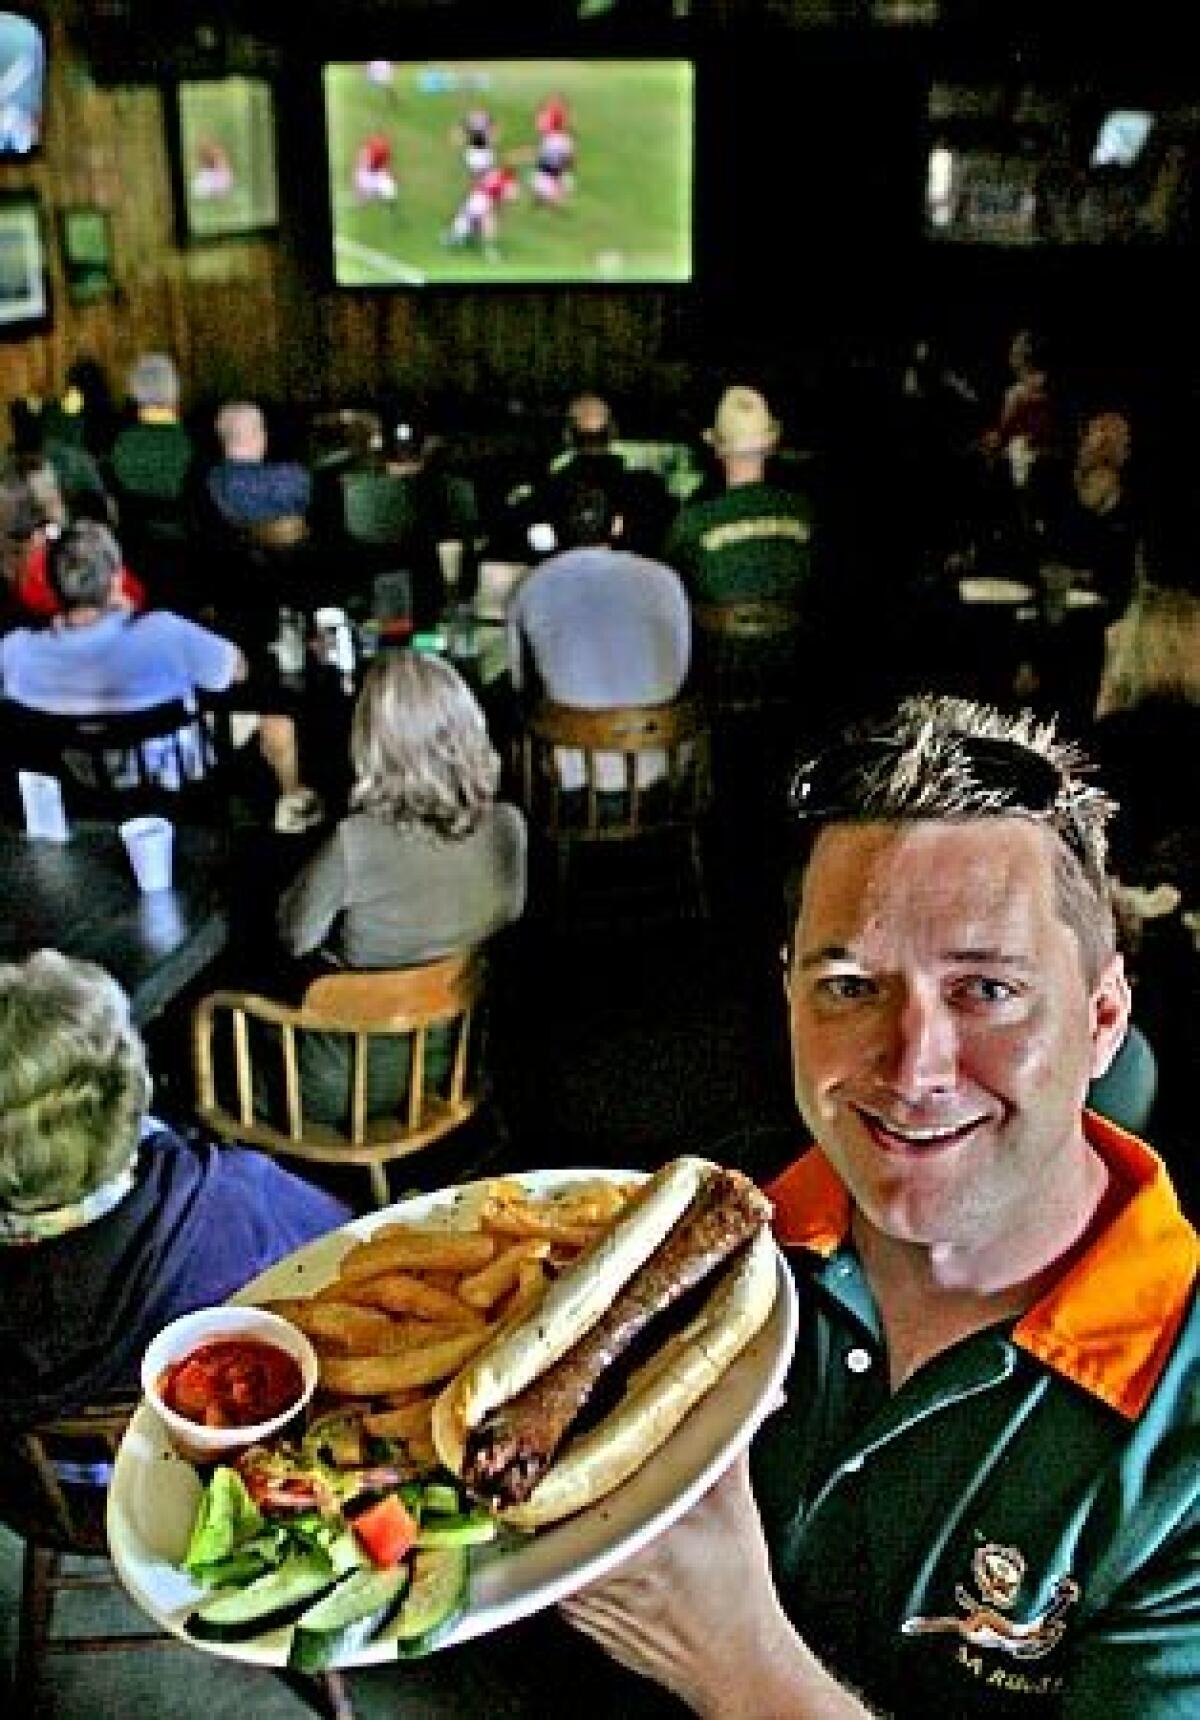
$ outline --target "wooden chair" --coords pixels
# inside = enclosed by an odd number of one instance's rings
[[[253,547],[267,551],[291,549],[307,541],[309,534],[308,522],[301,514],[290,514],[255,522],[246,528],[246,538]]]
[[[251,1143],[276,1154],[332,1166],[359,1165],[368,1170],[373,1198],[381,1207],[391,1200],[385,1168],[390,1161],[411,1155],[461,1127],[476,1112],[487,1093],[479,1055],[473,1055],[472,1029],[485,988],[486,964],[479,952],[466,952],[411,969],[331,974],[313,982],[298,1009],[245,991],[220,991],[201,999],[192,1018],[198,1116],[222,1138]],[[352,1045],[350,1123],[346,1131],[304,1115],[298,1036],[306,1031],[345,1034]],[[400,1037],[410,1041],[409,1067],[392,1109],[382,1116],[367,1113],[371,1050]],[[256,1062],[264,1074],[264,1048],[273,1040],[279,1052],[285,1122],[271,1121],[256,1103]],[[223,1022],[232,1032],[236,1110],[227,1106],[219,1096],[213,1043]],[[430,1032],[441,1026],[451,1034],[450,1070],[444,1092],[434,1091],[427,1078]]]
[[[346,534],[354,542],[374,548],[389,548],[406,544],[424,529],[420,506],[420,489],[409,476],[384,470],[345,472],[340,479]]]
[[[228,735],[220,711],[189,710],[182,700],[170,700],[142,710],[101,715],[58,715],[7,702],[0,708],[5,734],[5,750],[14,765],[59,777],[69,813],[122,819],[148,807],[171,811],[186,807],[199,811],[219,798],[219,772],[229,753]]]
[[[53,1633],[55,1601],[62,1591],[121,1589],[109,1557],[105,1525],[107,1486],[120,1441],[137,1405],[137,1397],[120,1393],[17,1434],[0,1453],[0,1518],[25,1541],[14,1693],[21,1714],[43,1712],[47,1656],[103,1653],[183,1646],[173,1635],[152,1628],[69,1635]],[[342,1675],[329,1672],[314,1680],[283,1674],[290,1688],[318,1712],[334,1720],[353,1720],[353,1711]],[[91,1560],[90,1568],[63,1568],[67,1558]]]
[[[519,787],[530,828],[550,842],[556,853],[556,914],[565,921],[571,861],[576,849],[609,845],[673,841],[686,851],[695,913],[704,918],[708,912],[701,832],[711,795],[708,723],[698,702],[684,699],[667,705],[584,711],[545,702],[527,717],[519,742]],[[568,791],[562,784],[563,754],[580,759],[584,787]],[[647,755],[658,755],[663,769],[649,784],[641,782]],[[616,762],[622,786],[608,791],[601,782]]]
[[[696,677],[701,693],[712,712],[721,717],[760,713],[775,707],[788,707],[793,703],[803,620],[796,606],[775,599],[747,599],[725,603],[696,603],[691,610],[696,633]]]

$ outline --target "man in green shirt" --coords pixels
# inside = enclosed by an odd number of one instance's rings
[[[722,397],[713,426],[704,434],[723,468],[725,489],[715,497],[686,504],[677,514],[665,539],[664,558],[681,573],[694,602],[717,604],[763,598],[791,603],[798,600],[810,577],[812,522],[809,499],[768,480],[767,463],[778,444],[780,429],[760,392],[741,385],[729,388]]]
[[[800,1302],[800,1335],[783,1406],[760,1434],[751,1471],[743,1461],[674,1528],[607,1580],[563,1604],[566,1615],[612,1654],[709,1717],[1017,1716],[1159,1720],[1200,1713],[1200,1320],[1194,1296],[1200,1247],[1157,1157],[1138,1140],[1084,1110],[1085,1092],[1122,1044],[1130,1005],[1106,890],[1104,827],[1113,805],[1080,771],[1079,756],[1029,713],[1014,718],[956,699],[923,697],[830,749],[797,773],[794,912],[785,975],[797,1102],[814,1143],[770,1188]]]

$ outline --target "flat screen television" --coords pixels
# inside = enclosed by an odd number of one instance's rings
[[[44,28],[31,13],[0,8],[0,160],[24,159],[35,155],[40,148],[46,91],[47,43]]]
[[[323,66],[333,279],[342,288],[512,285],[668,285],[692,280],[695,65],[681,58],[594,60],[457,60],[332,62]]]
[[[279,226],[273,91],[267,79],[234,75],[226,78],[181,80],[175,90],[173,154],[180,236],[189,242],[241,237],[268,231]]]

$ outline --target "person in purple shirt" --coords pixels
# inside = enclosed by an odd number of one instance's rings
[[[0,966],[0,1429],[15,1430],[73,1411],[111,1391],[137,1390],[141,1357],[150,1338],[177,1315],[224,1300],[275,1261],[352,1218],[351,1208],[256,1151],[183,1138],[147,1113],[151,1090],[146,1054],[120,987],[102,968],[42,949],[23,962]]]

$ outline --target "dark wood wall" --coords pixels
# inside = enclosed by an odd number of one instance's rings
[[[178,358],[190,409],[239,392],[301,406],[377,398],[385,389],[470,403],[495,420],[510,408],[556,411],[573,388],[597,385],[626,407],[622,422],[710,410],[718,386],[733,378],[764,384],[802,434],[835,387],[819,383],[863,354],[891,356],[912,332],[949,331],[964,357],[1002,355],[1010,328],[1027,321],[1048,325],[1081,362],[1189,376],[1196,370],[1200,324],[1193,312],[1197,249],[1099,256],[932,249],[920,240],[925,91],[938,66],[933,42],[917,33],[813,31],[803,1],[711,0],[697,169],[697,284],[690,289],[343,294],[327,289],[312,206],[324,169],[314,104],[286,63],[278,75],[282,226],[272,237],[187,247],[177,244],[163,91],[172,51],[140,82],[95,78],[96,8],[86,0],[45,0],[54,24],[45,148],[37,163],[0,167],[0,186],[36,185],[47,217],[55,313],[48,333],[0,342],[0,400],[59,389],[74,358],[98,359],[118,394],[127,365],[140,350],[164,347]],[[54,233],[53,212],[71,203],[94,203],[112,212],[118,292],[112,301],[79,309],[67,302]],[[168,36],[169,1],[140,0],[141,40]],[[998,39],[980,66],[1044,69]],[[1115,89],[1132,46],[1123,36],[1102,68]],[[1157,30],[1136,40],[1161,59]],[[1056,68],[1076,67],[1078,41]],[[325,39],[338,27],[339,11],[324,20]]]
[[[74,358],[98,359],[118,393],[128,364],[143,350],[164,348],[176,356],[185,383],[185,406],[242,392],[302,404],[373,398],[387,385],[436,396],[559,401],[570,387],[601,383],[618,394],[669,395],[678,377],[665,351],[671,318],[663,295],[652,291],[531,293],[355,296],[324,291],[313,285],[314,265],[286,184],[282,187],[284,220],[278,236],[187,247],[177,244],[162,90],[152,85],[99,85],[91,75],[77,0],[56,0],[52,12],[50,93],[42,153],[36,162],[0,168],[0,186],[37,188],[45,211],[54,313],[48,332],[0,342],[0,397],[58,391]],[[55,231],[54,212],[70,204],[94,204],[111,212],[118,291],[111,301],[79,308],[67,301]]]

